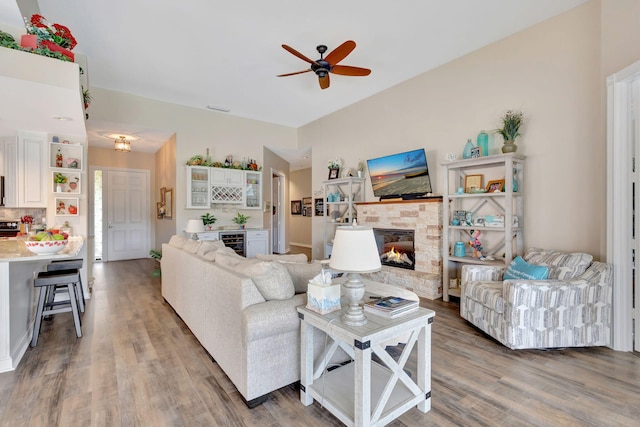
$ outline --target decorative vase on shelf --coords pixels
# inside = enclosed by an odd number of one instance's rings
[[[488,134],[483,130],[478,134],[477,139],[477,146],[481,148],[481,156],[487,156],[489,155],[488,148]]]
[[[474,147],[473,142],[472,144],[471,139],[468,139],[463,151],[463,157],[464,159],[468,159],[471,158],[471,152]]]
[[[502,152],[505,153],[514,153],[516,152],[518,147],[517,146],[514,141],[515,140],[506,140],[503,145],[502,148]]]
[[[517,174],[517,170],[515,167],[513,170],[513,184],[512,189],[514,193],[519,191],[518,190]]]
[[[56,187],[56,192],[63,192],[62,185],[63,184],[57,184]]]

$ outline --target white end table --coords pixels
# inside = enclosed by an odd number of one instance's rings
[[[321,315],[302,306],[297,308],[301,321],[301,401],[306,406],[312,404],[314,399],[319,402],[347,426],[384,426],[414,406],[424,414],[431,409],[431,324],[435,315],[435,311],[423,308],[395,319],[391,319],[367,313],[368,323],[363,326],[350,326],[340,323],[341,311]],[[408,332],[409,338],[397,363],[384,349],[385,342]],[[313,331],[315,327],[330,336],[325,351],[314,367],[313,352]],[[328,362],[339,346],[355,361],[326,372]],[[413,380],[403,369],[415,344],[417,347],[417,377]],[[371,361],[372,354],[376,354],[384,365]]]

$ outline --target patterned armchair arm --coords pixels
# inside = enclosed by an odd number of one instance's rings
[[[531,281],[527,280],[505,280],[503,286],[505,333],[506,345],[512,348],[543,348],[606,345],[610,344],[612,291],[612,265],[595,261],[580,277],[570,280]]]
[[[466,264],[468,265],[463,265],[461,275],[461,285],[463,286],[472,281],[502,281],[502,276],[504,272],[505,268],[501,266],[496,266],[474,265]]]

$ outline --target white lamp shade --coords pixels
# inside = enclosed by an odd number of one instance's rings
[[[337,228],[335,236],[329,264],[331,268],[339,271],[357,273],[366,273],[380,270],[381,266],[380,257],[372,228],[361,226],[342,226]]]
[[[189,219],[187,223],[187,225],[185,231],[189,233],[196,233],[203,232],[204,230],[204,225],[201,219]]]

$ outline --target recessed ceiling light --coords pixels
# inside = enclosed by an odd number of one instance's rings
[[[206,108],[212,110],[222,112],[230,112],[231,110],[230,108],[212,105],[207,105]]]
[[[72,118],[64,116],[53,116],[51,117],[55,120],[64,121],[72,121]]]

